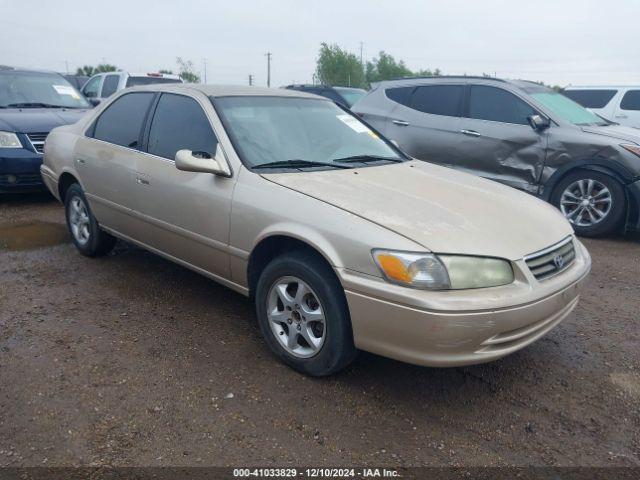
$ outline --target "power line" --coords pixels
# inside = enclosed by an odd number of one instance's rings
[[[271,79],[271,61],[272,53],[268,51],[265,55],[267,58],[267,87],[270,87]]]

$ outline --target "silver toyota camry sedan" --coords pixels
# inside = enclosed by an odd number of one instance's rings
[[[553,207],[522,192],[457,171],[411,159],[364,122],[331,101],[299,91],[196,85],[152,85],[120,91],[74,125],[55,128],[46,141],[42,175],[49,189],[65,206],[68,226],[77,250],[89,257],[105,254],[119,238],[132,242],[206,276],[253,299],[264,340],[276,356],[299,371],[315,376],[328,375],[348,365],[360,349],[423,366],[456,366],[494,360],[529,345],[555,327],[573,310],[592,261],[563,216]]]

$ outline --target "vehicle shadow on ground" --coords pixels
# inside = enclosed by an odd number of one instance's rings
[[[49,193],[45,192],[38,193],[24,194],[0,194],[0,205],[5,204],[8,206],[22,206],[44,204],[58,201]]]

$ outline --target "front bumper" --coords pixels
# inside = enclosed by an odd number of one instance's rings
[[[47,191],[39,171],[42,164],[42,155],[38,153],[25,149],[17,148],[19,149],[0,149],[0,193],[34,192]]]
[[[586,249],[576,240],[576,259],[570,267],[554,277],[540,281],[536,280],[521,261],[515,262],[521,276],[516,272],[516,281],[509,286],[461,291],[434,292],[393,286],[379,279],[345,270],[338,271],[344,286],[351,316],[355,345],[360,349],[410,363],[427,366],[457,366],[489,362],[525,347],[544,335],[562,321],[576,307],[581,286],[590,270],[591,261]]]

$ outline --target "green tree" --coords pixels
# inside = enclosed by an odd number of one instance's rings
[[[367,62],[366,67],[366,78],[369,83],[397,78],[409,77],[416,76],[405,64],[403,60],[398,61],[391,55],[381,50],[378,57]]]
[[[181,57],[177,57],[176,62],[179,68],[180,73],[179,74],[180,78],[187,83],[200,83],[200,76],[195,73],[195,68],[193,62],[189,60],[186,60]]]
[[[366,87],[366,81],[362,65],[356,55],[340,48],[337,44],[330,45],[323,42],[320,49],[316,64],[316,76],[320,83],[333,86],[341,86]]]
[[[109,64],[99,64],[96,66],[85,65],[77,69],[76,75],[89,76],[96,75],[94,74],[100,73],[109,72],[118,70],[117,66]]]
[[[168,69],[161,69],[160,68],[159,73],[164,74],[173,74],[173,71]]]

